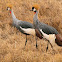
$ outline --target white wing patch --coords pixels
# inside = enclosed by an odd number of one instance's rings
[[[35,29],[31,28],[23,28],[20,26],[21,29],[26,33],[31,35],[35,35]]]
[[[43,38],[45,38],[50,41],[50,43],[54,45],[56,37],[55,34],[49,34],[49,35],[43,32],[41,28],[40,30],[43,35]]]
[[[49,37],[49,35],[48,35],[41,30],[43,29],[40,29],[41,33],[43,34],[43,38],[44,38],[48,39]]]
[[[43,38],[45,38],[50,41],[51,44],[54,44],[55,42],[56,37],[55,34],[49,34],[49,35],[43,32],[41,28],[40,30],[43,35]],[[23,28],[20,26],[21,29],[26,33],[31,35],[35,35],[35,29],[31,28]]]

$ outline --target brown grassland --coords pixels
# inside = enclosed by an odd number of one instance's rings
[[[43,40],[45,39],[40,40],[42,39],[38,39],[38,49],[36,49],[35,44],[36,44],[35,39],[35,37],[29,36],[28,37],[28,41],[26,47],[25,46],[25,35],[20,32],[15,28],[12,26],[12,18],[10,13],[8,13],[10,12],[6,10],[7,5],[5,4],[10,3],[14,6],[13,7],[14,13],[18,19],[25,21],[27,21],[31,23],[33,23],[33,16],[34,16],[33,12],[31,12],[29,11],[34,3],[38,3],[40,7],[38,17],[39,15],[39,19],[40,21],[45,23],[54,27],[58,30],[61,35],[62,35],[62,0],[0,0],[0,62],[62,62],[62,47],[60,47],[56,45],[56,47],[54,46],[55,47],[55,51],[52,50],[49,44],[49,48],[47,53],[46,51],[47,41]]]

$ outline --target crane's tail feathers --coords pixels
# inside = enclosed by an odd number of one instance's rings
[[[56,35],[56,40],[54,41],[58,44],[56,45],[62,46],[62,36],[59,34]]]

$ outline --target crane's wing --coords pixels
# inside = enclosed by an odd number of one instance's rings
[[[43,23],[39,22],[37,26],[37,28],[42,29],[43,32],[47,34],[58,34],[58,31],[53,27]],[[39,29],[39,31],[40,31],[40,30]]]

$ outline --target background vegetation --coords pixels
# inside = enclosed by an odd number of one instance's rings
[[[15,28],[12,26],[12,18],[10,13],[8,13],[10,12],[6,10],[7,5],[5,4],[10,3],[13,5],[13,9],[15,14],[17,18],[24,21],[29,21],[27,22],[33,23],[33,19],[34,13],[29,11],[34,3],[38,3],[40,7],[39,12],[39,19],[40,21],[45,23],[54,27],[58,30],[61,35],[62,35],[62,0],[0,0],[0,62],[62,62],[62,47],[60,47],[56,45],[56,47],[54,46],[55,47],[55,51],[52,51],[51,47],[49,46],[48,52],[46,54],[46,51],[47,41],[46,41],[42,39],[43,40],[38,39],[38,49],[36,49],[35,45],[36,41],[35,43],[35,37],[34,40],[32,36],[30,36],[28,37],[28,41],[26,47],[25,46],[25,35],[20,32]]]

